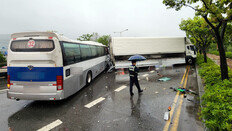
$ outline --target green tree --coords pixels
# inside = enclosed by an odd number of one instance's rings
[[[0,53],[0,63],[2,63],[6,62],[6,60],[4,56],[2,56],[4,55]]]
[[[98,33],[95,33],[95,32],[91,34],[84,34],[78,37],[77,40],[84,41],[97,41],[98,37],[99,37]]]
[[[207,63],[207,61],[206,50],[213,41],[213,35],[209,33],[211,30],[210,28],[204,20],[203,18],[197,17],[192,18],[194,19],[182,20],[180,26],[179,24],[180,29],[186,32],[186,35],[191,41],[193,43],[196,45],[200,52],[203,52],[204,56],[204,62]]]
[[[232,41],[232,34],[231,36],[232,28],[232,24],[230,23],[228,23],[227,26],[225,33],[224,43],[225,51],[227,51],[232,52],[231,47],[232,49],[232,43],[231,45]]]
[[[109,35],[104,35],[100,37],[97,39],[97,42],[101,43],[107,46],[108,46],[109,43],[111,39],[111,36]]]
[[[196,15],[201,15],[211,28],[212,28],[213,32],[212,34],[215,36],[220,56],[220,64],[221,76],[222,80],[227,79],[229,79],[228,73],[228,69],[225,52],[224,45],[224,40],[225,32],[227,27],[227,23],[232,21],[232,4],[231,0],[163,0],[163,3],[170,8],[175,8],[176,11],[180,10],[183,6],[188,7],[196,11]]]

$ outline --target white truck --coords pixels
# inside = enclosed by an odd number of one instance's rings
[[[112,57],[113,63],[114,63],[116,68],[121,68],[128,66],[127,62],[125,61],[131,56],[137,54],[145,56],[147,60],[143,62],[140,62],[139,66],[152,66],[157,64],[157,60],[158,60],[162,58],[169,58],[174,60],[174,62],[176,58],[182,58],[184,62],[191,64],[194,63],[196,56],[196,50],[194,45],[185,37],[171,37],[167,38],[145,37],[113,37],[111,38],[110,49],[110,53]]]

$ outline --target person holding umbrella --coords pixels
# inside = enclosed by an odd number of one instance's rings
[[[140,55],[136,55],[132,56],[127,60],[132,61],[132,65],[129,66],[130,83],[130,95],[132,96],[134,95],[133,90],[133,85],[135,84],[138,90],[138,92],[139,94],[143,92],[143,90],[141,90],[138,79],[138,74],[139,70],[137,66],[136,65],[136,61],[139,61],[146,60],[146,58]]]

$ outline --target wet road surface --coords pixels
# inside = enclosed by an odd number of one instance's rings
[[[168,88],[173,87],[179,87],[186,69],[186,65],[181,65],[177,66],[163,67],[157,71],[163,76],[171,78],[171,80],[163,82],[157,80],[161,77],[151,68],[147,69],[143,69],[139,76],[141,89],[145,90],[142,95],[138,95],[136,86],[133,90],[135,94],[133,98],[130,97],[129,92],[129,77],[126,70],[121,69],[116,72],[106,73],[100,74],[91,84],[67,99],[62,101],[15,101],[6,98],[6,93],[0,93],[0,129],[3,130],[38,130],[48,125],[54,128],[52,130],[95,130],[93,131],[107,130],[162,130],[167,123],[164,119],[164,113],[167,111],[168,107],[172,105],[177,92],[176,92]],[[198,118],[197,114],[199,105],[198,96],[192,95],[187,95],[187,98],[184,98],[181,108],[181,112],[179,116],[178,130],[192,130],[194,131],[203,130],[202,124]],[[186,88],[197,91],[196,73],[194,67],[190,67]],[[174,113],[173,117],[170,121],[169,129],[171,129],[173,125],[176,121],[174,119],[179,104],[177,104]],[[181,100],[180,96],[177,103]]]

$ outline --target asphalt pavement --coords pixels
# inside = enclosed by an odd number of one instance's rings
[[[142,69],[139,75],[139,80],[141,87],[144,91],[140,96],[137,92],[137,88],[134,86],[134,90],[135,95],[131,98],[129,94],[129,76],[126,69],[120,69],[114,72],[100,74],[90,85],[85,87],[74,95],[62,101],[28,101],[22,100],[18,101],[7,99],[5,92],[0,92],[0,130],[12,130],[16,131],[21,130],[44,130],[48,129],[69,131],[76,130],[82,130],[87,131],[92,130],[97,131],[108,130],[112,131],[117,130],[126,130],[130,131],[141,130],[153,130],[157,131],[166,129],[164,127],[171,131],[175,124],[177,126],[176,130],[190,130],[194,131],[203,130],[203,126],[197,114],[199,110],[199,100],[197,95],[189,94],[184,99],[182,94],[177,94],[177,92],[169,88],[182,86],[181,82],[185,73],[186,78],[183,83],[186,81],[186,88],[191,89],[197,92],[196,72],[193,66],[189,67],[188,76],[187,73],[188,66],[184,65],[176,65],[178,66],[159,67],[158,72],[152,68]],[[176,108],[172,108],[173,112],[169,121],[164,121],[164,114],[168,109],[169,106],[173,107],[174,104]],[[161,76],[171,78],[171,80],[164,82],[158,80]],[[0,79],[1,84],[6,79]],[[5,88],[3,83],[0,89]],[[174,98],[178,98],[176,102]]]

